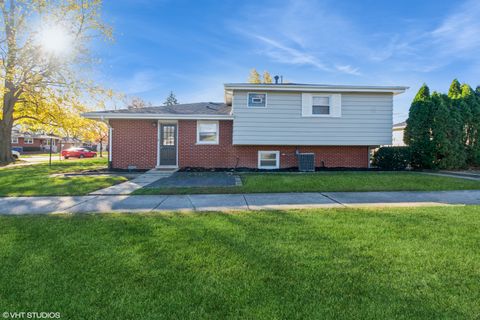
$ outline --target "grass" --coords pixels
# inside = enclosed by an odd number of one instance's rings
[[[115,176],[96,176],[60,177],[50,177],[51,174],[60,173],[72,172],[105,168],[107,163],[106,158],[94,158],[70,161],[59,161],[53,162],[51,167],[46,164],[40,164],[21,166],[8,167],[0,169],[0,196],[34,196],[57,195],[82,195],[127,180],[123,177]]]
[[[244,185],[240,187],[228,187],[220,188],[216,187],[204,188],[145,188],[137,190],[134,194],[184,194],[207,193],[261,193],[284,192],[299,192],[372,191],[424,191],[457,190],[480,189],[480,181],[430,175],[413,172],[322,172],[297,174],[299,173],[256,173],[240,174]]]
[[[26,158],[43,157],[49,157],[50,154],[48,153],[32,153],[26,154],[22,153],[20,156],[20,160],[22,158]],[[59,153],[52,153],[52,159],[58,159],[59,157]]]
[[[296,211],[270,211],[229,214],[214,213],[202,214],[159,213],[142,215],[134,214],[0,217],[0,311],[41,311],[60,312],[62,319],[371,319],[478,319],[480,312],[480,232],[480,207],[451,207],[378,209],[339,209]]]

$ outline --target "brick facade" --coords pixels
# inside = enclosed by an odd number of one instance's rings
[[[297,167],[297,162],[294,151],[315,153],[316,167],[346,167],[367,168],[369,161],[368,146],[237,146],[232,145],[232,131],[233,121],[220,121],[219,144],[215,145],[196,145],[196,120],[178,120],[178,167],[228,168],[239,167],[258,168],[258,150],[280,151],[280,168]],[[112,168],[126,169],[129,165],[133,165],[140,169],[147,169],[154,168],[157,163],[157,128],[155,120],[109,120],[113,129],[112,144]]]
[[[275,151],[280,151],[280,168],[297,167],[297,160],[295,156],[296,149],[300,152],[306,152],[315,153],[316,157],[316,166],[337,167],[354,167],[363,168],[368,167],[369,159],[368,150],[368,146],[259,146],[255,145],[249,146],[236,146],[232,145],[233,121],[220,121],[219,145],[196,145],[196,120],[179,120],[179,167],[231,168],[236,167],[258,168],[258,150]]]
[[[130,165],[135,166],[139,169],[149,169],[154,168],[157,164],[157,120],[109,120],[112,129],[112,168],[127,169]]]

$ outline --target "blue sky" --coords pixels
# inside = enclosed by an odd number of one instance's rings
[[[280,75],[290,82],[335,84],[404,85],[412,87],[408,92],[395,98],[394,121],[400,121],[407,117],[410,101],[422,83],[427,83],[432,90],[446,91],[452,79],[456,78],[473,86],[480,85],[480,2],[475,0],[461,1],[335,1],[285,0],[265,1],[189,1],[105,0],[103,15],[106,22],[113,26],[115,42],[99,45],[96,49],[102,61],[94,76],[104,85],[132,96],[137,96],[156,104],[162,104],[169,92],[174,90],[180,103],[200,101],[223,101],[223,82],[246,82],[251,68]]]

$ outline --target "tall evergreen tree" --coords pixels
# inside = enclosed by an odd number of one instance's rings
[[[170,106],[178,104],[178,100],[172,90],[163,105]]]
[[[449,167],[451,159],[450,155],[451,147],[451,143],[449,129],[450,113],[448,96],[437,92],[434,92],[431,97],[433,117],[431,124],[431,135],[434,157],[433,163],[435,164],[430,168],[438,168],[445,169]]]
[[[257,84],[261,83],[260,75],[254,67],[250,72],[249,78],[248,82],[250,83]]]
[[[461,97],[462,93],[461,85],[458,79],[454,79],[451,84],[448,92],[448,96],[453,99]]]
[[[467,140],[467,130],[465,125],[470,117],[469,107],[467,106],[462,98],[462,89],[460,83],[457,79],[454,79],[451,84],[448,94],[448,102],[450,113],[450,117],[448,123],[448,130],[450,142],[450,150],[449,157],[444,161],[448,164],[446,168],[460,168],[465,167],[467,160],[466,142]]]
[[[428,86],[425,83],[419,90],[414,99],[410,108],[405,131],[404,138],[405,143],[411,147],[412,155],[412,166],[418,168],[432,168],[435,166],[434,157],[434,148],[431,135],[431,126],[433,118],[433,107]]]
[[[469,165],[476,166],[480,166],[480,86],[477,86],[475,91],[469,87],[470,90],[465,90],[469,92],[462,93],[466,102],[470,105],[471,115],[472,122],[471,120],[469,139]]]
[[[476,146],[478,127],[480,123],[480,112],[479,107],[477,104],[477,98],[472,88],[468,84],[463,84],[461,87],[462,91],[461,96],[462,102],[461,106],[461,110],[463,114],[463,118],[465,130],[465,134],[464,141],[465,146],[467,155],[467,163],[471,165],[475,164],[477,151],[475,150],[479,147]]]

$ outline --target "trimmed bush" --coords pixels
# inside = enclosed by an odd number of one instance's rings
[[[404,170],[410,165],[411,161],[411,149],[408,147],[380,147],[375,153],[373,157],[372,165],[379,168],[383,170]]]

